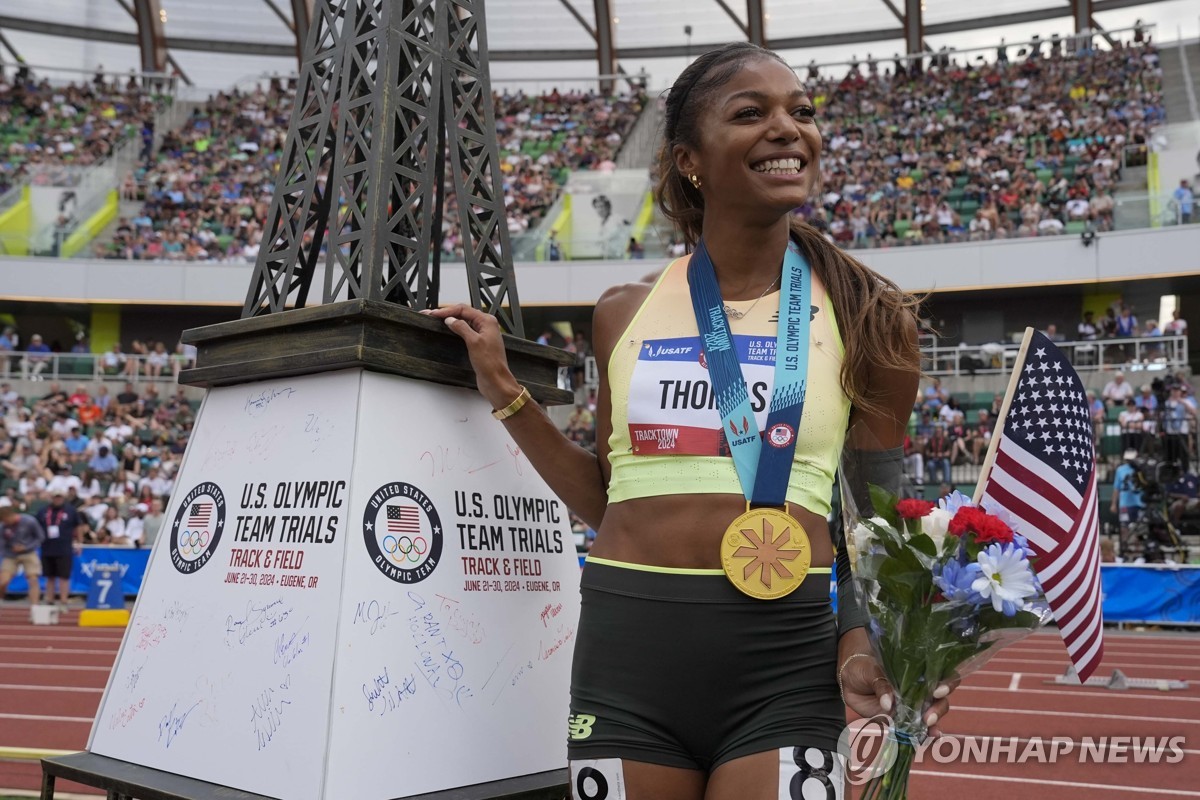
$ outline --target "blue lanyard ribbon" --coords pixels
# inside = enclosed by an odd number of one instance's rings
[[[728,442],[743,492],[751,505],[780,507],[785,503],[805,397],[809,349],[812,283],[810,266],[797,245],[790,240],[784,258],[776,338],[774,384],[764,436],[760,437],[726,315],[712,260],[702,239],[690,259],[688,275],[691,297],[725,438]]]

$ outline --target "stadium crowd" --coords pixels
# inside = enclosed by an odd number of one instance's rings
[[[20,397],[8,383],[0,384],[0,505],[34,516],[50,505],[70,505],[81,522],[75,538],[79,544],[106,544],[134,547],[149,546],[162,528],[163,510],[173,488],[173,480],[191,432],[195,411],[181,390],[163,398],[154,382],[145,383],[140,393],[130,381],[113,394],[106,385],[79,384],[69,393],[57,383],[50,383],[44,396]]]
[[[266,88],[218,93],[195,112],[179,130],[166,132],[156,153],[122,184],[124,198],[144,201],[140,211],[131,219],[120,219],[112,242],[97,245],[95,256],[115,259],[213,261],[255,260],[260,245],[267,213],[284,152],[285,137],[294,100],[294,89],[275,79]],[[555,201],[570,169],[612,169],[617,149],[637,119],[645,98],[643,94],[606,97],[594,93],[552,91],[536,97],[519,92],[493,95],[509,230],[516,235],[532,227]],[[439,240],[444,254],[461,257],[464,249],[456,199],[449,196]]]
[[[1009,60],[1004,49],[996,62],[959,64],[950,56],[934,59],[935,66],[912,69],[897,59],[894,73],[872,61],[837,79],[824,77],[812,66],[806,82],[821,121],[826,148],[822,159],[823,196],[796,211],[846,248],[1045,235],[1111,229],[1113,222],[1113,191],[1120,178],[1126,147],[1144,148],[1154,128],[1164,120],[1158,52],[1150,43],[1066,54],[1057,48],[1045,56],[1039,47],[1020,60]]]
[[[28,70],[16,70],[7,75],[0,66],[0,195],[21,181],[45,179],[54,175],[52,168],[62,166],[90,166],[103,162],[123,141],[140,135],[145,153],[149,153],[154,134],[155,113],[167,97],[148,93],[137,80],[109,81],[100,73],[91,82],[65,85],[53,84],[45,79],[35,79]],[[31,172],[48,170],[50,175],[30,176]]]

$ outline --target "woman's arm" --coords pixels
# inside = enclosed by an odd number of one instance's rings
[[[608,437],[611,430],[611,409],[607,380],[607,365],[616,337],[625,328],[649,286],[634,284],[608,290],[597,303],[593,321],[593,343],[600,378],[596,418],[596,453],[590,452],[570,441],[534,401],[529,401],[518,412],[501,423],[538,473],[560,499],[592,529],[599,529],[607,506],[608,460]],[[460,336],[466,344],[480,393],[495,408],[504,408],[517,398],[522,388],[510,371],[498,323],[494,317],[462,304],[421,313],[443,319],[450,330]]]

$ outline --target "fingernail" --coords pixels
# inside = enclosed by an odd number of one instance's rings
[[[883,711],[887,712],[891,710],[893,703],[891,694],[885,694],[880,700],[880,705]]]
[[[926,716],[926,722],[927,726],[932,726],[936,724],[939,718],[938,713],[930,711]]]
[[[433,312],[429,309],[423,309],[419,311],[420,314],[427,315],[431,314]]]
[[[937,687],[933,693],[933,697],[939,699],[946,697],[950,693],[950,689],[946,684],[942,684]]]
[[[453,323],[457,321],[457,318],[450,316],[444,319],[445,324],[448,326],[452,325]]]

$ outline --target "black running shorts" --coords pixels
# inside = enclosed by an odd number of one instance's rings
[[[777,748],[807,746],[834,752],[846,720],[836,680],[837,634],[829,596],[829,570],[811,574],[795,592],[777,601],[760,601],[740,593],[724,576],[666,573],[588,561],[581,578],[582,607],[572,671],[568,748],[569,759],[619,758],[709,772],[731,759]]]

